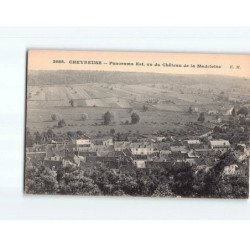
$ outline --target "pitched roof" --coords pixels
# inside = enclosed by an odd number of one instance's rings
[[[87,151],[89,152],[80,151],[79,153],[78,151],[78,156],[84,156],[82,157],[91,156],[97,156],[97,153],[95,152],[91,152]]]
[[[125,148],[128,147],[131,143],[132,142],[126,141],[117,141],[115,142],[114,143],[114,147],[117,148],[123,148],[121,147]]]
[[[200,144],[201,143],[200,140],[186,140],[186,141],[189,145]]]
[[[194,158],[198,157],[198,153],[197,155],[196,151],[192,150],[188,152],[188,157],[190,158]]]
[[[47,158],[49,158],[55,156],[59,156],[64,157],[66,153],[65,147],[63,146],[57,147],[59,146],[54,145],[50,145],[52,144],[48,145],[46,152],[47,154]]]
[[[154,148],[154,145],[152,143],[146,142],[138,142],[140,143],[137,142],[135,143],[131,143],[129,146],[129,148]]]
[[[76,141],[76,145],[81,145],[90,144],[90,140],[88,139],[77,139]]]
[[[124,153],[121,151],[110,151],[112,152],[108,152],[105,156],[106,157],[124,157]]]
[[[229,147],[230,145],[229,141],[227,140],[211,140],[210,143],[212,147]]]
[[[171,146],[170,149],[172,152],[184,152],[185,151],[186,153],[187,149],[185,146]]]
[[[161,150],[161,155],[165,155],[163,154],[168,155],[172,153],[171,150]]]
[[[94,139],[90,141],[95,145],[103,145],[103,140],[101,139]]]
[[[131,158],[135,159],[134,155],[132,153],[129,149],[125,149],[121,151],[112,151],[106,154],[105,156],[108,157],[114,157],[127,158]]]
[[[165,150],[165,151],[169,149],[169,144],[167,143],[157,143],[153,144],[155,149],[160,150],[160,151]]]
[[[134,156],[131,151],[132,150],[130,150],[126,148],[126,149],[123,150],[123,152],[126,156],[130,157],[134,157]]]

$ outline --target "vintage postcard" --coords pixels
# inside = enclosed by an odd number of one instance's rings
[[[173,197],[238,198],[249,198],[249,151],[250,107],[250,55],[131,52],[36,50],[29,50],[27,58],[26,127],[25,158],[25,194],[53,194],[119,196]]]

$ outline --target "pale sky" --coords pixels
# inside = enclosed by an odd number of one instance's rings
[[[205,74],[226,75],[250,78],[250,55],[230,54],[207,54],[175,53],[143,52],[119,52],[97,51],[75,51],[53,50],[30,50],[28,53],[28,70],[87,70],[110,71],[139,72],[169,73],[174,74]],[[197,65],[207,65],[208,67],[212,66],[212,68],[198,68]],[[117,63],[128,63],[134,65],[114,65]],[[54,63],[53,60],[63,60],[64,63]],[[166,65],[180,65],[183,67],[170,67]],[[93,64],[90,62],[100,62],[97,64]],[[77,60],[80,64],[76,64]],[[87,60],[88,64],[84,64]]]

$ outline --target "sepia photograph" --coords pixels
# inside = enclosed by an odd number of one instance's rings
[[[118,250],[139,249],[173,249],[198,250],[224,249],[229,250],[250,249],[249,232],[250,209],[249,188],[250,139],[250,28],[249,1],[226,2],[213,0],[206,4],[196,0],[186,1],[140,1],[130,0],[119,2],[114,0],[70,1],[11,1],[1,3],[0,28],[0,93],[1,99],[0,120],[0,249],[51,250],[77,249],[84,245],[84,249]]]
[[[25,171],[24,190],[26,194],[117,196],[168,197],[185,198],[229,198],[246,199],[249,195],[249,160],[250,98],[250,55],[131,52],[37,50],[29,50],[27,56],[26,117],[25,136]]]

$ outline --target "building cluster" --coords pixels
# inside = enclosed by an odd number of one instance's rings
[[[176,140],[172,137],[158,136],[145,136],[138,138],[134,138],[134,140],[114,141],[113,137],[89,138],[85,137],[65,142],[50,141],[51,143],[44,145],[35,145],[27,149],[26,154],[26,165],[34,165],[40,162],[46,166],[54,167],[58,168],[62,166],[97,166],[103,164],[113,169],[121,169],[119,168],[129,169],[130,167],[139,169],[157,167],[155,166],[172,167],[185,164],[197,167],[197,169],[208,169],[216,165],[220,158],[220,156],[228,151],[232,152],[239,164],[230,164],[225,166],[224,173],[227,175],[231,175],[241,171],[239,166],[249,158],[249,148],[244,144],[240,144],[231,145],[228,140],[218,139],[215,140],[209,132],[208,140],[204,140],[204,135],[190,139]]]

